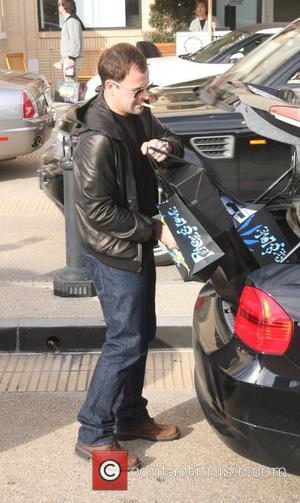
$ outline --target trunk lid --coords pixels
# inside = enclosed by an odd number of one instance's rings
[[[52,102],[49,83],[45,77],[39,74],[35,73],[12,71],[7,71],[5,72],[0,72],[0,86],[3,91],[2,92],[1,108],[3,117],[6,114],[12,120],[23,118],[22,100],[22,92],[27,90],[34,101],[37,111],[38,117],[42,117],[52,110]]]

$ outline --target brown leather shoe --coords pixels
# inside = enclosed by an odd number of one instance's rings
[[[126,429],[118,427],[116,432],[118,440],[130,440],[140,438],[146,439],[152,441],[168,441],[177,439],[180,435],[180,431],[175,425],[171,424],[158,424],[152,418],[147,422],[143,424],[132,429]]]
[[[126,450],[121,447],[118,442],[113,442],[113,443],[96,446],[84,444],[78,441],[75,447],[75,453],[79,456],[85,459],[90,460],[92,457],[92,452],[103,451],[111,451],[115,450],[122,451]],[[137,456],[132,455],[128,454],[128,463],[127,470],[129,471],[134,468],[138,468],[141,466],[141,462]]]

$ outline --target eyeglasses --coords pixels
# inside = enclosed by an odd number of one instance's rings
[[[134,100],[140,98],[143,94],[144,92],[149,93],[150,89],[153,87],[153,83],[148,84],[148,86],[135,89],[129,88],[117,82],[112,80],[113,83],[119,87],[129,91],[133,93]]]

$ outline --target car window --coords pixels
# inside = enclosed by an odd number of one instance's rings
[[[209,62],[213,58],[225,50],[229,48],[234,44],[250,36],[251,33],[239,31],[235,31],[227,34],[208,45],[198,51],[191,57],[191,61],[198,62],[198,63]]]
[[[223,102],[230,104],[235,100],[235,96],[232,91],[232,88],[228,82],[233,81],[252,82],[258,84],[263,84],[274,74],[276,70],[283,66],[286,62],[299,53],[300,41],[300,19],[299,19],[268,40],[265,44],[261,44],[257,49],[249,54],[224,74],[215,79],[208,90],[208,93],[213,95]],[[287,74],[287,81],[292,77]]]
[[[266,40],[271,37],[269,36],[271,35],[264,34],[262,34],[254,40],[250,41],[249,43],[245,43],[244,47],[241,49],[239,50],[245,55],[246,55],[250,52],[256,48]]]

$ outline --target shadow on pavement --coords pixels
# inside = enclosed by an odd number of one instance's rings
[[[25,444],[76,422],[77,413],[84,400],[85,393],[4,393],[0,395],[1,429],[0,452],[15,448],[20,445]],[[193,425],[205,419],[195,396],[160,413],[154,418],[160,423],[176,423],[182,432],[181,437],[187,437],[193,430]],[[148,464],[154,459],[146,456],[147,449],[151,446],[152,442],[140,439],[121,443],[125,447],[138,454],[143,460],[144,465]],[[66,438],[66,442],[76,442],[77,427],[75,437],[71,439]],[[164,402],[164,394],[162,394],[162,402]],[[150,406],[151,411],[151,398],[149,399]]]
[[[0,182],[9,180],[30,178],[35,177],[37,178],[37,169],[39,165],[39,159],[34,160],[27,157],[20,157],[13,160],[0,162]]]
[[[29,269],[7,268],[0,268],[0,273],[1,281],[10,281],[12,282],[17,280],[18,281],[49,281],[53,280],[55,276],[61,269],[57,269],[49,271],[45,273],[40,273]],[[8,249],[4,250],[0,247],[0,251],[8,251]]]
[[[13,242],[0,245],[0,252],[3,252],[15,250],[21,248],[25,246],[31,245],[46,240],[45,236],[40,238],[36,237],[37,238],[29,238],[18,241]]]

